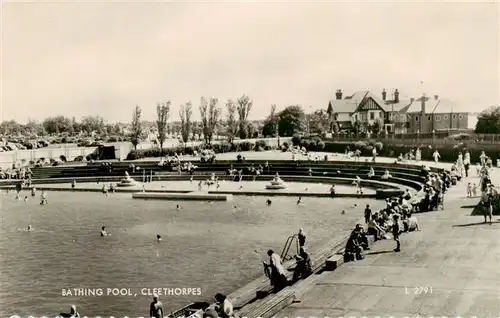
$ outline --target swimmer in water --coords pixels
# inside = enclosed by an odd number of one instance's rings
[[[104,225],[101,229],[101,237],[108,236],[108,234],[106,230],[106,228]]]
[[[341,214],[344,215],[345,214],[345,210],[342,210]]]
[[[28,196],[25,196],[24,198],[24,202],[27,202],[28,200]]]
[[[301,202],[301,197],[299,197],[297,203],[298,206]]]
[[[31,232],[31,228],[32,230],[31,225],[28,225],[27,231],[30,232]]]
[[[46,192],[42,191],[41,196],[41,200],[40,205],[43,205],[48,203],[46,197],[45,193]]]
[[[273,202],[269,199],[267,199],[266,203],[268,204],[266,205],[271,205],[272,203]]]
[[[239,190],[243,189],[243,186],[241,186],[240,185]]]
[[[33,198],[36,194],[36,188],[33,187],[31,190],[31,195]]]
[[[181,209],[181,206],[178,204],[177,203],[176,209],[179,210]]]
[[[160,235],[158,233],[157,237],[157,241],[160,242],[162,239]]]

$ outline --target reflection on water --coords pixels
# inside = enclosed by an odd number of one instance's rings
[[[286,237],[301,227],[309,234],[307,244],[311,252],[326,242],[334,232],[352,227],[354,221],[362,216],[362,201],[357,199],[303,198],[302,205],[296,205],[296,198],[275,197],[271,206],[265,204],[266,197],[235,197],[232,202],[180,202],[132,200],[130,194],[114,194],[107,197],[97,193],[77,193],[49,192],[49,205],[39,205],[38,196],[27,202],[14,200],[15,193],[2,193],[0,240],[0,316],[4,317],[15,313],[22,316],[33,315],[52,315],[67,311],[71,304],[77,304],[82,315],[118,315],[139,316],[148,314],[150,296],[141,294],[142,288],[202,288],[202,296],[165,296],[161,298],[167,312],[183,306],[191,301],[211,299],[216,292],[229,293],[261,274],[261,261],[269,247],[281,252]],[[125,288],[132,290],[132,296],[62,296],[62,290],[76,288]],[[112,235],[108,237],[100,237],[100,228],[103,224]],[[340,215],[342,209],[351,208],[356,202],[359,207],[344,215]],[[155,241],[158,233],[164,239],[160,242]],[[176,210],[176,204],[182,204],[182,209]],[[26,231],[29,223],[33,231]]]

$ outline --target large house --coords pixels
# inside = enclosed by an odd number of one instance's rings
[[[340,130],[351,130],[355,122],[359,122],[369,126],[373,125],[376,121],[388,133],[429,133],[450,130],[455,130],[468,129],[468,113],[459,111],[461,107],[453,102],[445,99],[441,99],[436,95],[432,98],[426,97],[425,95],[419,98],[400,99],[398,88],[394,91],[392,99],[387,99],[387,91],[383,90],[380,97],[368,91],[358,91],[351,95],[344,97],[342,92],[339,88],[336,92],[336,99],[329,101],[328,108],[332,111],[334,118],[339,126]]]

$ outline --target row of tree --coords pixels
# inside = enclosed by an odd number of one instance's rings
[[[201,97],[199,106],[201,129],[201,133],[206,143],[210,144],[221,123],[225,123],[225,134],[228,138],[230,142],[237,136],[243,139],[253,136],[254,130],[248,119],[253,103],[248,96],[244,95],[235,100],[228,100],[225,105],[226,111],[226,117],[224,121],[222,117],[223,112],[218,99],[213,97],[209,98]],[[156,103],[156,124],[157,136],[160,148],[162,148],[167,136],[168,122],[171,110],[171,103],[169,100]],[[194,124],[192,120],[193,108],[192,102],[190,101],[181,105],[179,109],[181,139],[185,142],[189,141],[193,133]],[[131,127],[131,141],[136,148],[143,138],[144,131],[141,108],[137,105],[133,111]]]
[[[122,133],[122,127],[119,123],[113,124],[106,124],[101,116],[87,116],[78,121],[74,117],[70,118],[63,116],[55,116],[53,117],[49,117],[40,122],[31,120],[26,124],[20,124],[13,120],[7,121],[3,121],[0,125],[0,134],[9,136],[18,135],[28,136],[31,135],[41,136],[65,133],[69,135],[73,135],[81,133],[90,134],[94,132],[101,135],[105,134],[114,135]]]

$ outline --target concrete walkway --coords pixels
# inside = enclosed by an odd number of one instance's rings
[[[325,272],[319,275],[312,287],[301,296],[298,301],[275,315],[275,317],[323,317],[402,316],[500,317],[500,218],[494,215],[493,224],[483,224],[483,216],[470,216],[474,206],[478,203],[479,199],[465,198],[465,190],[467,182],[479,182],[478,178],[473,177],[461,182],[450,190],[445,199],[445,207],[444,211],[424,213],[417,216],[422,231],[405,234],[401,237],[401,253],[392,252],[396,243],[390,239],[375,243],[367,253],[364,260],[344,264],[334,272]],[[494,170],[492,180],[495,185],[500,184],[500,173]]]

